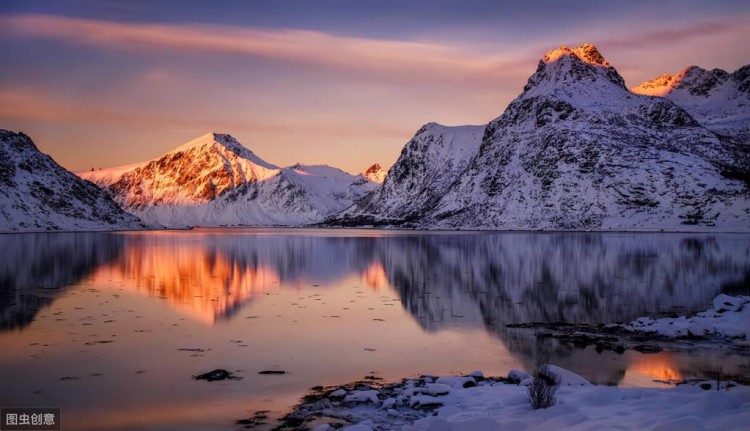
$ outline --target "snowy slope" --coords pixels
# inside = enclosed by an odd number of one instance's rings
[[[664,97],[674,102],[687,111],[704,126],[717,133],[742,140],[746,145],[750,144],[750,65],[746,65],[731,73],[718,69],[708,70],[695,66],[691,66],[674,75],[666,74],[652,80],[640,84],[632,89],[633,93]]]
[[[89,179],[107,190],[123,208],[149,222],[170,226],[265,225],[297,225],[315,222],[332,213],[346,208],[377,185],[369,181],[357,182],[355,177],[333,167],[296,165],[282,168],[264,161],[229,135],[209,133],[185,144],[159,158],[137,165],[132,169],[115,168],[79,173],[81,177]]]
[[[530,377],[518,384],[509,382],[511,374],[529,376],[524,371],[512,370],[508,379],[485,377],[479,369],[471,376],[424,376],[417,378],[406,378],[392,384],[350,384],[328,388],[304,399],[284,420],[291,426],[310,423],[319,425],[307,429],[326,431],[337,429],[348,431],[396,430],[407,431],[487,431],[510,430],[551,431],[634,430],[669,431],[678,430],[708,430],[745,431],[750,417],[750,387],[724,380],[716,391],[714,381],[681,382],[680,386],[665,388],[625,388],[593,385],[584,378],[559,366],[547,364],[540,367],[540,372],[560,382],[554,386],[552,406],[535,410],[529,402]],[[340,425],[343,421],[343,429],[329,424]]]
[[[101,230],[117,230],[140,229],[145,227],[137,218],[122,211],[108,195],[89,182],[82,180],[56,163],[53,159],[39,151],[27,135],[0,129],[0,232],[7,232]]]
[[[415,222],[418,227],[458,228],[583,230],[590,229],[653,230],[750,230],[750,201],[746,183],[736,178],[748,178],[747,150],[730,140],[721,138],[702,126],[686,111],[667,99],[633,94],[626,88],[620,75],[593,46],[585,44],[575,49],[564,47],[546,53],[519,97],[512,101],[504,113],[488,125],[479,151],[460,178],[426,216]]]
[[[477,153],[484,130],[484,126],[469,126],[449,127],[430,122],[421,128],[403,149],[399,158],[389,171],[383,182],[382,186],[330,221],[335,224],[398,224],[417,218],[430,209],[459,177],[470,161]]]

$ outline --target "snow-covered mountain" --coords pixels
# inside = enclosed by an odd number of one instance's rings
[[[79,178],[59,165],[49,156],[40,152],[32,141],[27,135],[0,129],[0,232],[63,231],[85,230],[89,231],[141,229],[146,227],[137,218],[121,210],[115,202],[104,192],[89,182]]]
[[[357,181],[357,177],[326,165],[308,166],[298,164],[282,168],[264,161],[229,135],[208,133],[154,160],[130,166],[84,172],[79,175],[96,183],[109,192],[122,207],[145,221],[166,226],[273,225],[297,225],[316,222],[347,207],[378,185],[368,180]]]
[[[467,170],[424,221],[431,226],[524,229],[652,229],[685,230],[713,227],[729,230],[750,230],[750,199],[746,183],[735,178],[748,176],[747,150],[707,130],[687,112],[668,99],[633,94],[626,88],[620,75],[592,45],[585,44],[575,49],[564,47],[546,53],[519,97],[512,101],[504,113],[489,124],[479,152]]]
[[[747,147],[732,139],[719,136],[704,127],[686,111],[668,99],[634,94],[628,90],[616,69],[589,43],[573,49],[564,46],[546,53],[521,93],[498,118],[489,123],[481,138],[474,155],[467,149],[467,166],[436,195],[423,192],[413,180],[412,171],[424,167],[426,173],[417,177],[427,179],[436,172],[446,171],[443,165],[429,166],[421,161],[421,153],[409,151],[418,145],[419,135],[409,143],[381,188],[344,212],[345,224],[377,224],[381,220],[418,228],[439,228],[597,230],[604,229],[639,230],[750,230],[750,199],[747,182],[750,166]],[[397,166],[406,167],[402,174]]]
[[[449,127],[430,122],[421,128],[403,149],[399,158],[389,171],[381,187],[372,192],[329,222],[337,224],[351,225],[362,224],[400,224],[418,219],[433,207],[465,170],[469,162],[477,153],[484,131],[484,126],[469,126]]]
[[[746,145],[750,144],[750,65],[746,65],[731,73],[718,69],[708,70],[695,66],[691,66],[674,75],[666,74],[635,86],[631,91],[638,94],[658,96],[668,98],[686,110],[703,125],[716,133],[742,140]]]
[[[366,179],[373,182],[378,184],[382,184],[384,180],[387,173],[381,166],[379,163],[375,163],[362,172],[362,176]]]

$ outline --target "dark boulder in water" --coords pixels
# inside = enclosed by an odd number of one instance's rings
[[[230,379],[239,379],[230,372],[222,369],[215,369],[215,370],[192,377],[197,380],[216,381]]]
[[[280,370],[262,370],[264,371],[259,371],[258,374],[263,375],[283,375],[287,373],[286,371]]]

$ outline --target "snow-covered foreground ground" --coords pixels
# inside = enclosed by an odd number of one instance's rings
[[[529,400],[529,388],[533,379],[523,371],[511,371],[507,378],[484,378],[480,370],[463,377],[424,376],[382,386],[369,381],[346,386],[323,389],[311,395],[283,421],[294,429],[367,431],[378,430],[429,431],[552,430],[745,430],[750,429],[750,388],[721,378],[721,364],[717,364],[719,379],[712,381],[682,381],[676,387],[654,388],[625,388],[593,385],[581,376],[553,365],[545,365],[540,368],[541,373],[557,381],[555,405],[548,408],[535,410]],[[632,332],[647,333],[666,338],[691,337],[725,340],[740,349],[747,347],[750,340],[750,297],[740,296],[734,297],[722,294],[712,300],[712,308],[690,317],[652,319],[644,317],[625,325],[615,325]]]
[[[592,385],[580,376],[558,367],[550,366],[561,378],[557,393],[557,405],[544,409],[534,410],[528,400],[528,380],[519,384],[496,379],[483,379],[480,372],[472,373],[477,377],[422,377],[379,388],[349,387],[326,391],[320,397],[297,408],[293,414],[297,421],[287,423],[296,429],[365,431],[372,430],[431,431],[560,430],[746,430],[750,421],[750,387],[736,386],[716,391],[714,382],[693,383],[667,388],[623,388]],[[523,372],[511,372],[509,377],[520,374],[523,379]]]

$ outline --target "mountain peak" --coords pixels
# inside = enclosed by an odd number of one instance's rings
[[[578,88],[587,91],[591,88],[591,84],[598,81],[610,83],[623,90],[627,90],[623,79],[612,65],[605,59],[594,45],[585,43],[575,48],[570,48],[563,45],[556,49],[548,51],[539,62],[536,72],[532,75],[524,88],[524,92],[534,96],[538,93],[546,93],[561,87],[568,87],[584,84]]]
[[[210,144],[218,143],[226,147],[231,147],[242,146],[235,138],[228,134],[212,132],[205,134],[190,141],[176,148],[175,151],[182,151]]]
[[[717,68],[710,70],[694,65],[685,68],[675,75],[665,74],[649,81],[644,82],[632,88],[631,92],[638,94],[654,96],[665,96],[669,94],[674,90],[683,89],[694,96],[706,96],[716,88],[728,80],[731,76],[728,72]]]
[[[167,154],[174,154],[201,148],[201,151],[208,151],[219,146],[232,153],[240,157],[250,160],[254,163],[267,169],[280,169],[275,165],[266,162],[249,149],[241,144],[236,138],[228,134],[222,133],[210,132],[192,140],[172,150]]]
[[[643,82],[630,89],[632,93],[651,96],[664,96],[670,92],[679,81],[676,79],[678,75],[664,74],[651,80]]]
[[[595,46],[589,43],[585,43],[573,49],[563,45],[556,49],[548,51],[543,58],[542,61],[549,64],[557,61],[564,56],[572,56],[585,63],[597,66],[611,67],[610,63],[603,57]]]
[[[367,179],[380,185],[384,180],[387,172],[383,169],[379,163],[375,163],[362,172],[362,176]]]
[[[593,45],[588,43],[584,43],[577,48],[573,50],[574,54],[580,59],[590,64],[592,64],[607,67],[611,67],[610,63],[601,55],[597,48]]]

